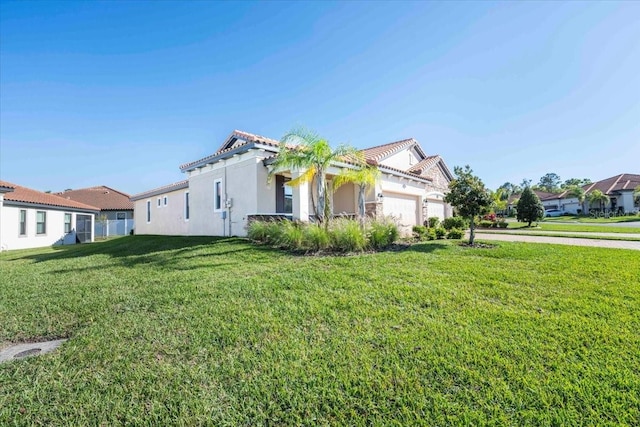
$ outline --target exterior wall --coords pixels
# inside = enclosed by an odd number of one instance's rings
[[[55,245],[76,244],[75,228],[76,224],[76,217],[78,214],[91,216],[93,221],[95,221],[95,214],[87,212],[77,212],[66,210],[57,210],[59,209],[7,205],[6,200],[1,208],[0,239],[0,247],[4,250],[25,249],[30,248],[45,247]],[[46,233],[41,235],[36,234],[36,216],[37,211],[42,211],[46,212]],[[26,210],[26,235],[20,237],[20,210]],[[72,229],[70,233],[64,233],[64,221],[65,213],[71,213],[71,225]],[[94,238],[92,232],[91,242]]]
[[[443,193],[448,192],[449,181],[439,166],[435,165],[426,171],[424,175],[432,180],[432,184],[429,184],[429,189],[432,191],[437,190]]]
[[[184,219],[185,211],[185,194],[189,189],[181,189],[134,201],[134,214],[137,219],[134,234],[184,235],[188,234],[188,221]],[[151,201],[151,220],[147,222],[147,201]],[[163,202],[164,197],[168,198],[166,207]],[[158,206],[158,199],[162,200],[160,206]]]
[[[267,183],[267,171],[261,162],[263,157],[254,152],[248,152],[189,173],[189,185],[191,201],[191,212],[188,231],[190,235],[211,235],[222,236],[231,235],[246,236],[247,215],[258,213],[275,213],[275,193],[274,182]],[[216,180],[221,180],[223,192],[223,208],[216,212],[214,206],[214,186]],[[231,207],[224,207],[224,200],[230,200]],[[261,208],[268,212],[260,212]]]
[[[381,164],[396,168],[402,170],[406,170],[415,165],[420,161],[416,156],[413,150],[403,150],[385,159],[380,162]]]
[[[358,209],[357,205],[358,187],[351,183],[349,183],[342,186],[335,191],[333,195],[333,213],[337,215],[342,214],[346,214],[350,215],[357,214]]]
[[[99,215],[106,215],[108,221],[109,220],[117,220],[117,214],[120,213],[125,213],[125,219],[130,220],[134,219],[134,211],[132,210],[116,210],[112,211],[110,210],[108,211],[101,211]]]

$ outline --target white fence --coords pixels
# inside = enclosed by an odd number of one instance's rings
[[[94,232],[95,234],[95,238],[104,238],[114,236],[128,235],[134,227],[134,219],[126,219],[122,220],[108,220],[102,221],[96,219]]]

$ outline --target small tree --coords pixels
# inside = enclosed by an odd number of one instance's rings
[[[336,176],[333,181],[334,190],[347,183],[350,182],[358,186],[358,216],[361,227],[364,227],[365,209],[365,198],[367,188],[374,186],[380,174],[378,167],[366,164],[360,153],[358,153],[357,159],[360,166],[356,169],[349,169]]]
[[[588,196],[588,199],[590,203],[597,203],[599,207],[600,210],[602,211],[604,207],[610,200],[610,198],[600,190],[596,189],[597,190],[593,190]]]
[[[538,197],[530,187],[526,187],[523,191],[521,196],[517,204],[517,221],[528,222],[528,226],[530,227],[532,222],[542,219],[544,214],[544,206]]]
[[[469,220],[470,226],[470,237],[469,244],[473,245],[475,234],[475,218],[479,215],[486,211],[491,204],[492,199],[484,184],[479,177],[473,175],[472,170],[467,164],[464,169],[460,167],[456,166],[454,171],[457,177],[449,183],[449,191],[444,198],[445,202],[449,203],[456,208],[459,215]]]
[[[639,185],[635,187],[633,195],[634,197],[634,204],[639,205],[640,205],[640,185]]]
[[[332,163],[346,156],[357,156],[357,149],[343,145],[333,150],[327,141],[314,132],[303,128],[298,128],[292,130],[283,137],[270,176],[280,169],[291,168],[304,170],[303,174],[289,182],[290,187],[306,182],[314,181],[318,200],[314,207],[316,216],[319,222],[323,223],[328,217],[327,212],[329,208],[328,199],[329,193],[326,182],[326,172]]]
[[[568,187],[567,191],[567,195],[574,197],[578,200],[580,207],[580,209],[583,209],[583,206],[582,206],[586,196],[585,192],[580,186],[574,185],[572,185]]]

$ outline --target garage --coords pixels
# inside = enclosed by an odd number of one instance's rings
[[[399,225],[404,227],[418,225],[418,198],[415,196],[404,195],[395,193],[383,193],[383,214],[386,216],[392,216],[399,224]]]
[[[445,204],[443,201],[433,200],[428,199],[427,202],[427,213],[428,217],[439,217],[442,221],[445,217]]]

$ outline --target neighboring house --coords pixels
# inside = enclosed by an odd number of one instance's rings
[[[66,199],[53,194],[45,193],[0,180],[0,249],[5,250],[20,249],[89,242],[94,240],[93,229],[92,225],[96,214],[100,211],[97,207]]]
[[[134,228],[134,207],[129,195],[105,186],[98,186],[74,190],[70,189],[55,194],[67,199],[83,203],[100,208],[100,213],[96,219],[94,227],[94,232],[96,237],[104,237],[118,235],[128,235],[130,231]]]
[[[223,143],[215,153],[202,159],[185,164],[179,168],[187,175],[187,180],[132,196],[137,224],[135,234],[220,235],[246,235],[246,227],[250,218],[287,217],[302,221],[314,220],[315,193],[310,182],[294,187],[287,186],[287,182],[303,174],[305,170],[278,170],[269,178],[279,146],[279,141],[236,130]],[[444,218],[451,215],[451,207],[442,200],[453,177],[441,156],[427,156],[416,139],[407,139],[362,150],[368,163],[377,165],[381,173],[374,187],[369,189],[366,198],[367,215],[379,217],[386,216],[393,217],[404,231],[410,230],[411,226],[421,224],[430,216]],[[333,193],[330,204],[333,214],[354,217],[357,211],[357,185],[346,184]],[[346,161],[336,163],[327,170],[327,178],[329,182],[346,168],[355,168]]]
[[[545,209],[557,209],[564,213],[573,215],[580,214],[586,214],[594,210],[599,211],[601,208],[608,212],[612,211],[621,213],[636,212],[639,210],[640,206],[634,202],[633,194],[636,187],[640,186],[640,174],[621,174],[606,179],[582,186],[585,193],[585,200],[581,203],[577,198],[570,195],[568,190],[558,193],[550,193],[534,190],[543,204]],[[602,207],[596,203],[589,203],[589,195],[595,190],[599,190],[609,197],[609,202]],[[519,198],[519,195],[515,195],[509,198],[509,210],[515,206],[514,200]]]

